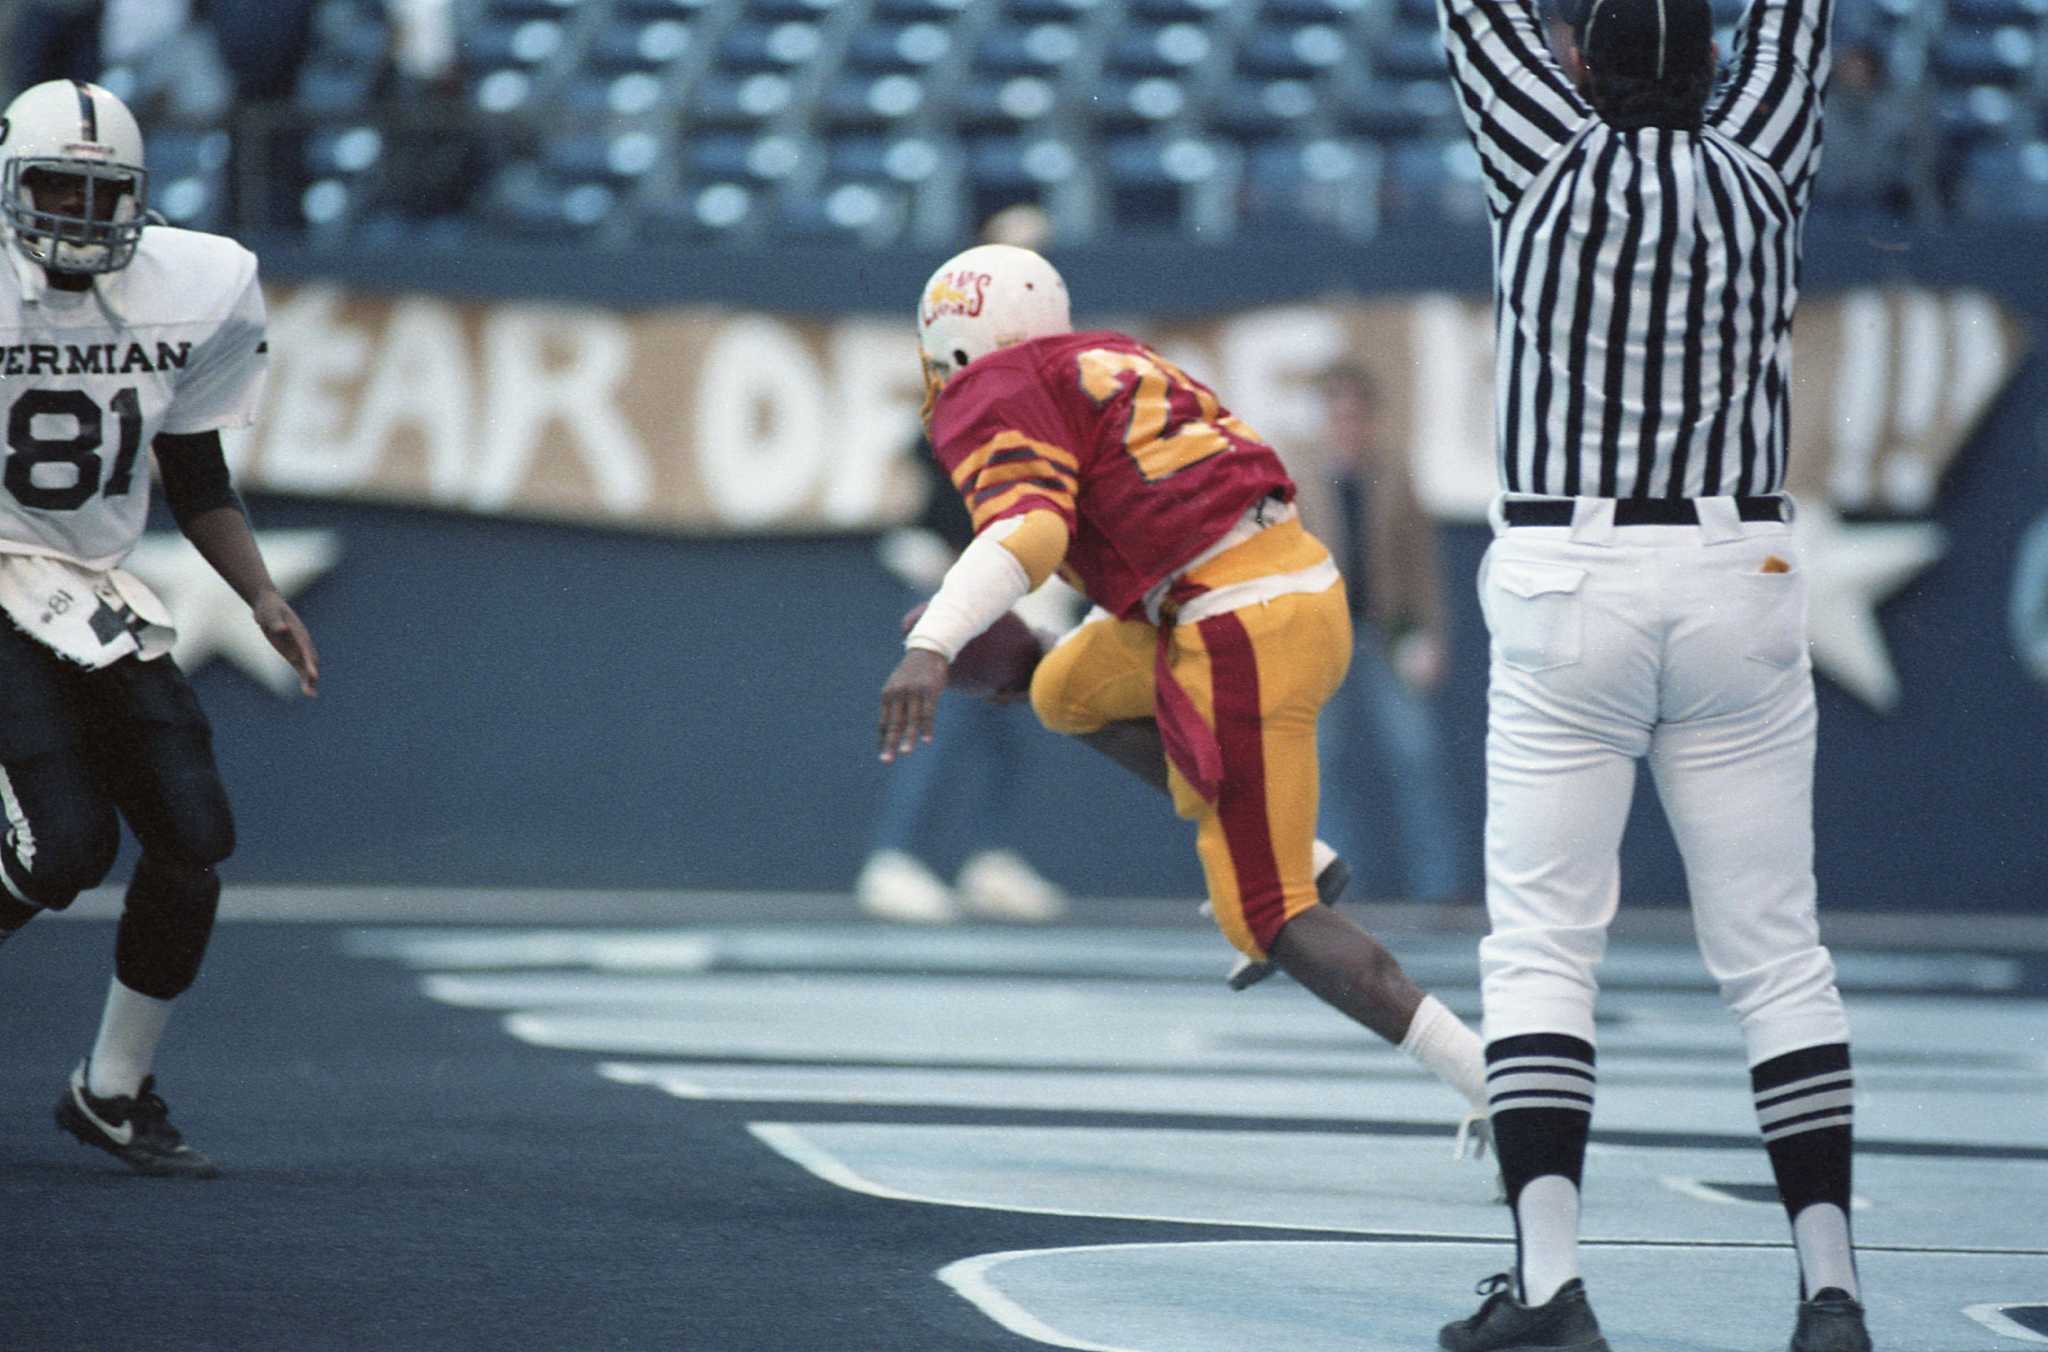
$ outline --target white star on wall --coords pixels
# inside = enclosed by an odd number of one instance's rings
[[[1893,712],[1900,700],[1900,685],[1876,611],[1879,605],[1944,554],[1946,543],[1940,527],[1927,523],[1846,525],[1828,506],[1800,503],[1794,535],[1809,578],[1809,635],[1815,668],[1880,713]]]
[[[171,656],[190,674],[215,657],[223,657],[281,697],[290,697],[298,688],[297,677],[252,620],[248,606],[181,535],[166,533],[146,535],[124,565],[158,594],[169,610],[178,632]],[[290,599],[335,566],[341,554],[340,536],[332,530],[259,531],[256,538],[276,584]]]

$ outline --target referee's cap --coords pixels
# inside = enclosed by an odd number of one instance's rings
[[[1694,71],[1707,59],[1714,39],[1714,17],[1710,0],[1562,0],[1560,14],[1573,26],[1581,53],[1590,67],[1604,73],[1659,82],[1672,74]]]

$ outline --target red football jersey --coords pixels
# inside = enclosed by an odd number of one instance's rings
[[[1145,593],[1224,536],[1252,504],[1272,494],[1291,501],[1295,487],[1273,449],[1223,407],[1213,392],[1152,350],[1121,333],[1094,331],[1035,339],[974,360],[940,391],[929,422],[937,457],[967,501],[977,532],[996,520],[1034,510],[1056,510],[1072,533],[1064,570],[1091,600],[1123,619],[1138,615]]]

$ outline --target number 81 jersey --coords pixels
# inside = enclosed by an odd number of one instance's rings
[[[50,554],[99,571],[116,566],[140,538],[147,516],[151,474],[141,454],[159,433],[192,434],[248,425],[254,419],[267,369],[264,307],[254,255],[232,240],[210,234],[153,226],[145,230],[131,263],[81,292],[58,291],[11,246],[0,269],[0,430],[6,442],[0,466],[0,553]]]
[[[1140,615],[1146,593],[1223,537],[1253,504],[1271,495],[1291,500],[1295,487],[1273,449],[1223,407],[1213,392],[1150,349],[1121,333],[1094,331],[1039,338],[986,354],[970,363],[938,393],[928,429],[938,458],[967,502],[977,532],[996,520],[1034,510],[1056,510],[1069,526],[1071,539],[1065,565],[1090,599],[1123,619]]]

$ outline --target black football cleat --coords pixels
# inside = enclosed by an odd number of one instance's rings
[[[1827,1287],[1801,1303],[1789,1352],[1872,1352],[1872,1343],[1866,1328],[1863,1305],[1840,1288]]]
[[[166,1102],[154,1092],[154,1076],[145,1078],[136,1096],[94,1096],[87,1087],[87,1064],[80,1062],[55,1107],[55,1123],[82,1143],[108,1152],[138,1172],[149,1176],[206,1179],[218,1178],[220,1171],[211,1159],[183,1143],[180,1132],[169,1123]]]
[[[1316,874],[1315,884],[1321,904],[1334,906],[1348,887],[1351,876],[1349,866],[1340,855],[1331,852]],[[1243,991],[1271,976],[1278,968],[1269,960],[1256,960],[1240,954],[1226,977],[1226,983],[1232,991]],[[1317,844],[1319,853],[1325,848],[1319,840]]]
[[[1569,1280],[1545,1305],[1532,1307],[1522,1304],[1513,1294],[1514,1279],[1505,1272],[1483,1280],[1475,1290],[1487,1297],[1472,1317],[1445,1325],[1439,1334],[1438,1345],[1447,1352],[1611,1352],[1590,1307],[1581,1279]]]

